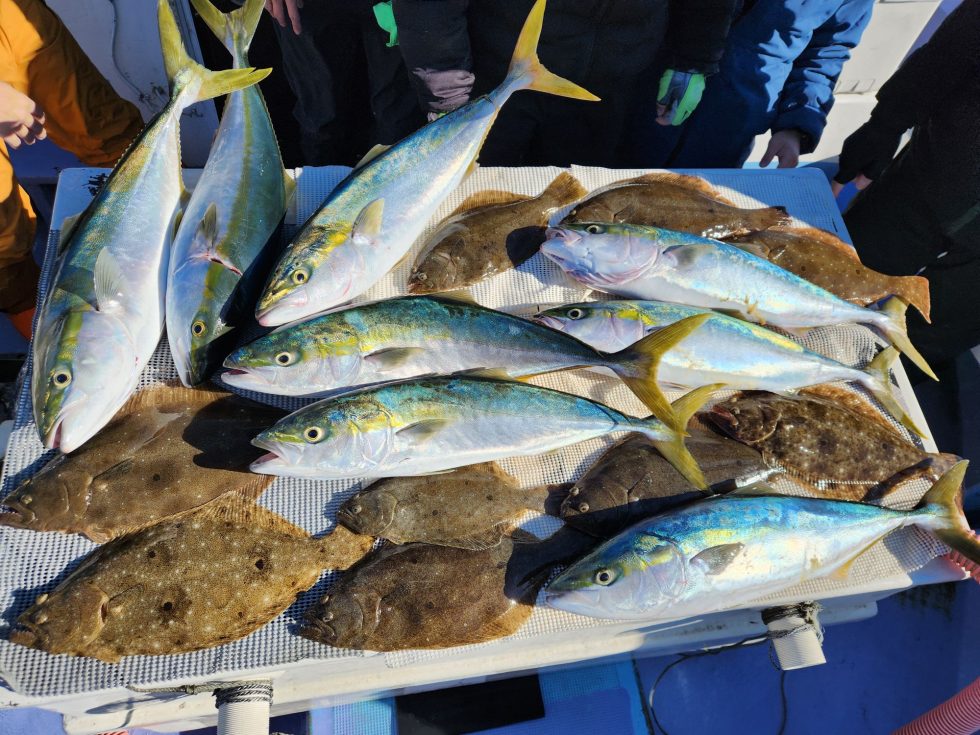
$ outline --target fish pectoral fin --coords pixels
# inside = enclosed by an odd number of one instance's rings
[[[700,552],[691,559],[691,564],[698,564],[706,567],[706,573],[710,575],[716,575],[722,573],[732,562],[745,546],[741,543],[733,543],[710,547]]]
[[[500,368],[475,368],[469,370],[459,371],[452,374],[455,376],[463,376],[477,378],[486,378],[498,380],[506,380],[512,382],[516,381],[506,371]]]
[[[244,273],[233,262],[218,250],[217,245],[219,235],[218,230],[217,209],[216,204],[212,202],[208,207],[198,227],[198,234],[201,240],[205,245],[204,251],[200,253],[197,257],[220,265],[241,277]]]
[[[93,273],[95,298],[98,310],[103,312],[110,311],[119,305],[119,297],[124,293],[125,278],[118,263],[108,248],[103,248],[97,257]]]
[[[359,214],[353,225],[350,239],[358,244],[375,244],[377,236],[381,229],[382,219],[384,208],[384,198],[379,198],[367,204]]]
[[[391,148],[391,145],[379,144],[375,144],[355,165],[352,172],[361,168]]]
[[[413,357],[425,352],[424,348],[416,347],[401,347],[393,348],[383,349],[365,356],[364,361],[372,367],[380,372],[388,372],[397,369]]]
[[[451,426],[453,422],[442,419],[426,419],[408,425],[396,431],[396,436],[400,439],[405,439],[420,444],[428,441],[445,429]]]
[[[98,480],[107,483],[112,483],[122,480],[128,472],[130,472],[135,462],[134,458],[127,457],[99,474],[92,478],[93,486]]]

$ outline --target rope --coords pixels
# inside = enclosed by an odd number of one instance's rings
[[[217,708],[227,704],[250,702],[271,702],[273,688],[271,682],[241,682],[230,686],[226,685],[214,691],[214,695],[216,700],[215,704]]]

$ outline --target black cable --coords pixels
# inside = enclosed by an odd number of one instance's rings
[[[648,696],[648,704],[653,723],[665,735],[670,735],[657,716],[655,705],[655,694],[665,675],[677,665],[687,660],[707,655],[716,655],[732,649],[747,647],[770,642],[770,636],[764,635],[763,637],[753,636],[734,643],[692,653],[681,653],[677,659],[669,664],[661,671],[650,690]],[[783,735],[788,721],[788,700],[786,695],[785,684],[786,672],[775,666],[780,672],[780,692],[781,712],[780,725],[776,735]]]

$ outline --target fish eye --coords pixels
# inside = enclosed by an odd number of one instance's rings
[[[309,278],[309,274],[306,270],[301,268],[294,271],[292,275],[292,279],[295,284],[300,285],[306,282]]]
[[[310,443],[315,443],[319,441],[323,438],[323,430],[315,426],[307,428],[304,432],[304,438]]]
[[[427,279],[427,274],[424,272],[419,272],[415,276],[417,280],[422,281],[426,281]]]
[[[204,322],[200,320],[196,320],[192,325],[192,333],[196,336],[202,336],[206,330],[206,326]]]
[[[580,308],[573,308],[568,310],[567,315],[569,319],[576,320],[581,319],[585,314],[584,310]]]
[[[277,364],[284,366],[288,365],[293,361],[292,355],[288,352],[281,352],[276,355],[275,359]]]
[[[358,503],[350,507],[350,512],[357,514],[361,512],[362,508]]]
[[[606,587],[615,580],[616,576],[615,572],[610,569],[599,569],[595,575],[595,582]]]
[[[70,372],[62,369],[63,370],[57,370],[53,372],[52,377],[54,384],[60,387],[64,387],[71,383],[72,377]]]
[[[598,234],[603,231],[603,227],[597,224],[591,224],[586,227],[586,232],[593,234]]]
[[[578,511],[582,513],[585,513],[589,511],[590,507],[588,503],[583,502],[578,505]]]

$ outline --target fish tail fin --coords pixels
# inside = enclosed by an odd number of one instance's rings
[[[225,14],[212,4],[211,0],[191,0],[192,5],[206,25],[225,46],[227,50],[242,61],[246,61],[246,54],[259,22],[264,5],[264,0],[247,0],[243,6]]]
[[[185,96],[183,102],[184,106],[223,95],[252,85],[264,78],[270,73],[271,69],[240,68],[221,71],[211,71],[191,59],[184,46],[182,38],[168,0],[158,0],[158,15],[161,43],[167,75],[172,85],[172,93],[175,98]]]
[[[598,101],[600,98],[572,82],[552,73],[541,64],[537,54],[537,48],[542,28],[546,0],[537,0],[531,10],[520,33],[506,78],[502,86],[512,89],[528,89],[580,100]]]
[[[931,301],[929,281],[925,277],[919,276],[896,276],[891,279],[890,284],[895,295],[916,308],[927,323],[931,323],[930,312]]]
[[[338,524],[331,533],[313,539],[319,548],[320,558],[323,569],[345,571],[363,558],[372,549],[374,541],[373,537],[357,534]]]
[[[889,369],[898,357],[898,350],[893,346],[889,346],[874,358],[865,371],[868,376],[865,386],[886,409],[908,429],[920,437],[925,438],[926,434],[917,426],[908,414],[896,395],[892,386]]]
[[[930,531],[940,540],[967,559],[971,565],[980,565],[980,540],[970,528],[963,511],[961,489],[969,462],[964,460],[957,463],[943,475],[939,479],[924,496],[916,509],[917,523]]]
[[[670,438],[664,439],[662,429],[646,432],[653,444],[680,474],[698,489],[707,490],[707,483],[701,470],[693,456],[684,444],[685,433],[668,427]],[[672,407],[676,416],[685,426],[691,417],[699,410],[715,391],[721,388],[723,384],[714,384],[693,390],[675,401]],[[654,416],[646,420],[651,423]]]
[[[778,226],[788,226],[792,224],[792,218],[788,213],[786,208],[782,206],[772,206],[758,210],[759,223],[759,229],[763,230]]]
[[[925,360],[912,344],[908,337],[905,322],[905,317],[908,306],[902,299],[892,296],[882,308],[882,312],[888,320],[880,326],[885,335],[898,350],[907,356],[917,367],[934,380],[939,379]]]
[[[713,314],[705,313],[688,317],[653,332],[638,342],[613,356],[614,361],[609,365],[654,415],[670,428],[683,434],[689,417],[681,419],[675,412],[658,386],[657,375],[660,362],[665,354],[702,325]]]

